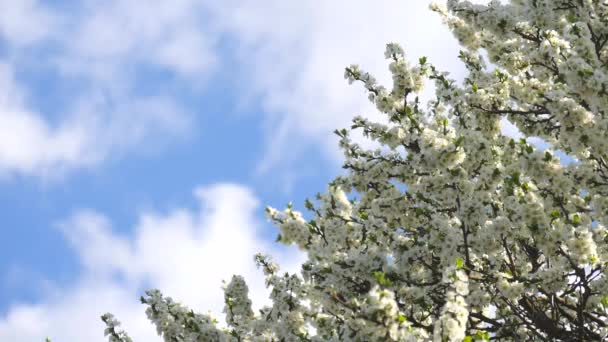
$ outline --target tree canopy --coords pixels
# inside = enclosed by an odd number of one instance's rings
[[[279,242],[296,245],[309,256],[299,274],[282,273],[267,255],[254,256],[265,275],[273,303],[253,313],[245,279],[236,275],[225,287],[226,326],[219,325],[212,317],[195,312],[152,289],[142,299],[149,317],[165,341],[522,341],[598,341],[608,339],[608,280],[605,273],[608,262],[608,111],[608,2],[600,0],[529,0],[493,1],[485,5],[449,0],[446,5],[433,4],[430,9],[439,13],[463,47],[459,56],[469,72],[461,85],[423,57],[411,64],[398,44],[388,44],[385,52],[393,82],[388,88],[378,84],[373,76],[354,65],[345,68],[345,79],[361,84],[378,110],[387,116],[383,123],[356,116],[350,129],[338,130],[346,173],[330,183],[327,192],[305,203],[312,220],[289,206],[284,210],[267,209],[268,215],[280,230]],[[109,341],[131,341],[112,314],[103,315]],[[352,130],[359,130],[383,147],[375,150],[364,149],[349,137]],[[426,104],[418,100],[426,81],[434,82],[435,97]],[[500,128],[506,119],[521,131],[522,139],[509,138]]]

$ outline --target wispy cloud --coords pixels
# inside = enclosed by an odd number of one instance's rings
[[[9,176],[15,173],[52,177],[68,168],[90,166],[98,163],[114,153],[141,144],[146,137],[152,134],[174,134],[187,131],[189,119],[188,113],[170,99],[162,96],[125,98],[118,102],[100,94],[89,94],[73,102],[71,108],[66,108],[57,123],[51,124],[44,115],[29,108],[24,91],[14,80],[14,71],[9,64],[0,64],[0,140],[0,176]]]
[[[239,42],[238,54],[245,71],[247,90],[262,101],[268,120],[268,153],[261,166],[264,170],[297,152],[298,146],[313,144],[332,160],[340,160],[332,132],[335,128],[346,127],[354,115],[363,114],[374,117],[376,110],[369,104],[361,86],[348,86],[343,77],[344,66],[356,63],[377,75],[380,81],[390,84],[388,65],[383,56],[385,43],[396,41],[404,45],[411,60],[416,61],[421,56],[428,56],[430,61],[443,70],[463,71],[457,60],[458,47],[448,30],[441,23],[441,19],[427,8],[430,1],[414,1],[386,0],[370,2],[364,1],[308,1],[300,2],[266,1],[262,7],[256,1],[233,0],[215,4],[211,10],[220,20],[222,29]]]
[[[21,47],[38,42],[47,37],[53,31],[53,27],[57,24],[55,15],[49,9],[45,7],[36,0],[23,0],[19,1],[5,0],[0,0],[0,37],[10,44]]]
[[[252,99],[262,104],[268,149],[259,167],[265,169],[288,160],[295,146],[313,146],[321,151],[331,160],[341,160],[331,130],[347,126],[353,115],[360,114],[374,115],[376,111],[368,102],[360,87],[347,85],[343,79],[343,68],[354,62],[377,74],[382,82],[390,82],[386,63],[382,53],[386,42],[396,41],[404,44],[412,60],[424,55],[442,69],[462,70],[455,58],[458,48],[438,16],[427,9],[429,1],[384,0],[375,2],[355,1],[316,1],[300,2],[268,1],[263,4],[248,0],[229,0],[221,2],[203,2],[191,0],[164,1],[88,0],[65,11],[45,7],[34,0],[23,2],[2,1],[2,6],[18,20],[8,21],[0,31],[10,44],[9,61],[16,68],[27,68],[33,62],[25,53],[33,50],[43,53],[45,66],[57,70],[61,82],[80,82],[86,85],[87,91],[76,95],[79,101],[86,102],[91,93],[103,93],[112,104],[140,96],[138,88],[149,86],[142,77],[141,69],[168,73],[196,87],[195,83],[203,83],[212,72],[238,68],[239,81],[235,83],[236,102]],[[36,30],[18,23],[29,22],[37,18],[46,25],[44,30]],[[69,160],[58,157],[53,159],[70,168],[82,156],[77,154]],[[222,58],[236,61],[238,65],[222,65]],[[220,41],[233,41],[229,49],[221,48]],[[119,143],[105,156],[124,148]],[[106,114],[96,112],[87,114],[105,119]],[[180,98],[168,97],[177,108]],[[104,127],[97,127],[85,134],[92,135]],[[96,161],[104,160],[103,153],[96,153]],[[45,112],[36,117],[44,123]]]
[[[57,59],[63,71],[91,77],[97,82],[105,80],[111,81],[120,80],[125,74],[137,78],[133,71],[134,66],[143,65],[175,73],[183,77],[199,77],[217,63],[217,59],[214,48],[219,37],[206,22],[203,8],[199,1],[186,0],[172,1],[152,1],[146,0],[136,1],[112,0],[110,1],[86,1],[73,17],[64,17],[63,30],[59,35],[63,50]]]
[[[413,61],[424,55],[441,69],[455,72],[457,79],[464,71],[456,58],[458,46],[439,17],[427,8],[430,1],[379,0],[374,2],[360,1],[321,1],[289,2],[273,0],[261,4],[250,0],[228,0],[219,2],[187,0],[167,1],[88,0],[80,3],[67,5],[69,10],[46,6],[36,0],[4,1],[0,5],[7,20],[0,25],[0,34],[9,44],[7,62],[15,68],[26,68],[37,61],[28,56],[32,49],[44,55],[44,66],[56,71],[61,82],[79,82],[86,85],[83,94],[72,94],[79,102],[86,102],[91,94],[102,93],[108,102],[115,103],[140,97],[139,89],[151,86],[142,70],[170,73],[167,83],[185,81],[189,88],[199,87],[215,72],[238,70],[238,81],[234,81],[234,101],[254,101],[262,106],[267,148],[259,166],[259,170],[266,170],[278,164],[291,162],[290,157],[311,147],[321,151],[330,161],[342,160],[332,134],[333,129],[348,126],[353,115],[364,114],[381,119],[373,107],[368,103],[361,87],[347,85],[343,79],[343,68],[352,63],[358,63],[378,76],[383,83],[390,83],[386,62],[383,58],[384,44],[393,41],[402,43]],[[84,154],[73,153],[73,158],[50,157],[65,168],[83,165]],[[109,150],[92,154],[98,163],[114,153],[130,149],[120,144],[105,144],[114,146]],[[74,132],[64,133],[70,135],[94,135],[106,127],[96,127],[84,133]],[[172,107],[179,107],[180,97],[174,94],[165,97],[165,102],[173,102]],[[106,120],[107,112],[95,112],[86,114]],[[10,171],[24,171],[6,162],[4,168]],[[45,125],[45,112],[40,112],[35,117]],[[78,143],[71,143],[74,150],[82,149]],[[148,96],[160,96],[160,89]],[[28,22],[37,22],[41,25],[23,25]],[[143,126],[148,116],[141,115]],[[224,65],[223,59],[231,61]]]
[[[207,78],[217,61],[213,47],[216,38],[204,24],[200,7],[195,1],[174,1],[161,3],[149,1],[88,1],[77,4],[63,4],[70,9],[46,6],[36,0],[18,1],[2,1],[0,3],[0,42],[3,48],[0,57],[0,131],[0,175],[11,175],[15,174],[54,177],[70,169],[95,166],[107,159],[150,147],[143,141],[167,142],[185,135],[195,118],[189,109],[181,105],[183,99],[170,90],[181,80],[194,84]],[[62,99],[63,108],[35,107],[36,98],[35,87],[55,87],[54,96]],[[40,84],[21,76],[29,74],[48,75],[48,79],[55,84]],[[166,84],[150,84],[150,73],[167,73],[156,81]]]
[[[256,307],[268,302],[262,274],[254,267],[253,256],[256,252],[271,252],[287,270],[295,271],[303,257],[297,251],[280,249],[270,245],[261,237],[263,224],[257,220],[258,200],[248,188],[233,184],[218,184],[195,190],[199,206],[195,209],[177,208],[164,213],[150,212],[142,213],[131,234],[120,234],[113,229],[110,219],[94,211],[80,211],[58,226],[76,252],[82,265],[82,272],[76,283],[52,289],[39,304],[12,306],[5,317],[0,318],[0,341],[38,342],[51,335],[54,341],[103,341],[103,330],[99,315],[109,310],[119,317],[136,341],[160,341],[155,335],[155,329],[146,319],[143,306],[137,301],[143,289],[150,287],[160,288],[168,295],[202,312],[209,310],[221,318],[223,305],[222,280],[229,280],[233,274],[242,274],[250,283],[251,297]]]

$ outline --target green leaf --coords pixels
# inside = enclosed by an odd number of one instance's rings
[[[518,185],[520,185],[521,184],[520,179],[520,173],[517,171],[515,171],[511,176],[511,180],[513,184]]]
[[[385,273],[380,271],[376,271],[375,273],[374,271],[374,276],[378,284],[382,286],[387,286],[387,287],[392,285],[392,281],[389,279],[388,278]]]
[[[540,229],[540,227],[538,223],[534,222],[528,226],[529,230],[534,233],[538,233]]]
[[[420,57],[419,60],[420,65],[425,65],[427,61],[427,57],[423,56],[424,57]]]
[[[399,313],[398,318],[399,323],[403,323],[407,321],[407,319],[405,315],[401,313]]]
[[[346,137],[348,132],[347,131],[346,129],[342,129],[340,130],[336,129],[335,131],[334,129],[334,134],[338,135],[339,137],[344,138]]]
[[[464,136],[461,136],[457,139],[456,139],[455,143],[454,143],[456,147],[459,147],[462,143],[464,140]]]
[[[501,19],[498,24],[498,27],[502,30],[504,31],[505,30],[508,23],[505,19]]]
[[[409,117],[407,118],[411,118],[411,116],[413,113],[412,108],[409,106],[405,106],[405,114]]]
[[[304,204],[306,209],[309,210],[313,210],[314,206],[314,204],[308,199],[306,199]]]
[[[576,215],[573,215],[572,220],[572,224],[576,226],[580,225],[581,223],[581,218],[578,214],[574,214]]]
[[[471,336],[467,336],[461,341],[464,342],[473,342],[473,338]]]
[[[475,340],[489,341],[490,340],[490,336],[489,332],[485,331],[477,331],[475,335]]]
[[[472,88],[473,92],[477,92],[478,91],[478,87],[477,83],[473,83],[472,86]]]
[[[559,213],[558,209],[554,209],[550,214],[550,216],[552,219],[556,219],[560,217],[560,213]]]
[[[456,266],[458,269],[462,269],[464,266],[464,260],[462,258],[458,257],[457,257],[455,261]]]
[[[580,77],[588,77],[592,76],[594,72],[593,71],[592,69],[580,69],[576,71]]]
[[[607,296],[603,296],[601,299],[601,304],[605,307],[603,308],[607,308],[608,306],[608,298]]]
[[[507,75],[501,72],[502,71],[498,70],[499,69],[495,70],[495,75],[499,80],[501,82],[505,82],[507,78]]]
[[[328,274],[332,273],[332,269],[329,267],[326,267],[322,268],[319,272],[322,274]]]

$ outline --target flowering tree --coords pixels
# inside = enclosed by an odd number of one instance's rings
[[[391,90],[377,84],[372,76],[353,65],[344,72],[349,82],[361,82],[379,111],[387,115],[386,123],[372,122],[358,116],[351,126],[385,147],[366,151],[350,139],[348,130],[339,130],[347,175],[334,179],[327,193],[305,203],[314,218],[307,220],[290,206],[283,211],[267,208],[268,215],[280,230],[279,241],[298,246],[309,255],[300,274],[282,274],[267,256],[256,256],[271,291],[272,305],[253,313],[243,278],[235,275],[225,288],[226,327],[218,326],[210,316],[195,313],[155,290],[146,292],[147,314],[166,341],[469,341],[490,340],[513,341],[598,341],[608,338],[608,279],[604,273],[608,264],[608,53],[608,2],[600,0],[516,0],[477,5],[465,1],[449,0],[446,6],[432,4],[431,9],[440,13],[463,47],[460,57],[469,71],[464,83],[459,85],[422,58],[412,66],[398,45],[389,43],[385,53],[393,79]],[[103,316],[110,341],[131,341],[126,334],[116,329],[118,322],[109,314]],[[435,98],[424,106],[417,97],[427,79],[435,83]],[[501,120],[511,121],[525,137],[516,141],[501,132]],[[530,137],[540,138],[550,147],[543,150],[528,141]],[[567,154],[575,161],[563,164],[558,156]]]

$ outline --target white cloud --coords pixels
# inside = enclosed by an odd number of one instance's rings
[[[195,210],[180,208],[164,213],[149,212],[141,215],[131,235],[124,235],[112,230],[109,219],[93,211],[81,211],[61,224],[60,228],[76,252],[82,264],[82,273],[75,284],[49,291],[42,302],[34,304],[22,304],[11,307],[5,317],[0,317],[0,341],[39,342],[49,335],[55,341],[103,341],[103,326],[98,316],[109,310],[121,319],[135,341],[158,341],[154,328],[147,320],[144,313],[145,307],[137,300],[143,288],[153,287],[201,312],[210,310],[220,317],[223,306],[223,294],[220,280],[229,280],[233,274],[241,274],[249,281],[252,300],[257,308],[268,301],[261,271],[255,269],[252,256],[259,251],[273,253],[285,269],[296,271],[302,256],[292,249],[288,251],[271,246],[260,237],[263,225],[256,219],[258,201],[248,188],[232,184],[218,184],[195,191],[200,207]]]
[[[0,41],[5,42],[0,61],[0,144],[0,176],[31,175],[52,178],[64,175],[67,170],[93,166],[117,156],[143,149],[150,149],[149,140],[159,145],[185,136],[195,119],[189,110],[180,105],[181,98],[174,91],[176,79],[189,81],[193,88],[204,81],[217,61],[213,48],[218,35],[211,32],[202,19],[203,14],[197,1],[127,1],[123,0],[103,1],[92,0],[74,4],[47,6],[36,0],[14,1],[0,0]],[[42,73],[53,76],[52,81],[59,84],[45,84],[41,86],[70,90],[53,92],[53,96],[64,98],[65,108],[35,108],[37,93],[28,87],[42,87],[18,76],[28,72],[36,75]],[[148,74],[140,70],[156,70],[168,73],[166,84],[150,86],[145,78]]]
[[[300,158],[303,147],[310,143],[332,160],[341,162],[342,156],[337,147],[337,139],[330,133],[337,128],[348,127],[353,116],[362,114],[378,121],[386,121],[368,101],[363,87],[357,84],[350,86],[343,78],[344,67],[354,63],[371,72],[387,87],[391,85],[388,63],[383,57],[385,43],[398,42],[404,47],[408,58],[414,63],[423,55],[440,70],[451,72],[451,78],[461,81],[467,75],[464,66],[457,58],[460,46],[438,14],[428,10],[429,0],[329,1],[320,0],[287,2],[279,0],[267,1],[261,6],[254,0],[228,0],[209,5],[210,10],[216,18],[221,31],[226,32],[239,42],[237,53],[248,81],[246,90],[264,105],[267,124],[268,151],[259,166],[259,171],[266,171],[278,164],[288,164]],[[518,140],[523,134],[505,118],[502,119],[503,133]],[[367,147],[376,146],[360,136],[354,136],[355,140]],[[545,148],[538,138],[532,138],[538,148]],[[475,0],[481,5],[489,0]],[[426,92],[422,99],[429,96]]]
[[[12,16],[20,19],[0,30],[13,43],[10,53],[12,63],[34,62],[21,47],[28,41],[46,52],[46,64],[59,68],[61,81],[80,80],[92,90],[80,96],[80,102],[88,102],[90,93],[110,94],[114,103],[136,97],[141,66],[168,71],[194,88],[209,77],[212,70],[238,69],[237,102],[247,98],[262,102],[267,131],[267,152],[260,165],[262,169],[287,161],[299,152],[297,146],[315,146],[332,160],[340,160],[334,137],[331,133],[333,129],[348,126],[353,115],[375,113],[360,86],[350,86],[343,80],[343,68],[352,63],[358,63],[388,83],[387,63],[383,58],[384,45],[391,40],[403,43],[412,61],[423,55],[442,69],[462,71],[456,62],[457,44],[436,14],[428,10],[428,1],[383,0],[374,2],[362,1],[311,1],[289,2],[273,0],[264,3],[248,0],[229,0],[220,2],[187,0],[169,1],[88,0],[68,11],[50,10],[34,0],[24,2],[6,1],[0,2]],[[65,168],[81,165],[83,155],[72,151],[71,158],[49,157]],[[19,35],[28,27],[16,23],[31,22],[39,16],[46,29]],[[219,44],[225,34],[235,40],[234,49],[220,51]],[[239,63],[233,65],[220,63],[220,54]],[[106,114],[93,113],[100,122],[106,119]],[[80,145],[67,138],[72,149],[78,150]],[[124,148],[115,146],[104,154],[111,154]],[[44,112],[35,116],[44,126]],[[98,160],[104,160],[103,153],[92,154]],[[78,136],[84,133],[70,131],[64,134]]]
[[[456,57],[459,48],[438,15],[427,9],[430,0],[330,1],[315,0],[290,2],[271,0],[263,4],[250,0],[203,1],[189,0],[162,1],[144,0],[88,0],[69,7],[70,11],[44,6],[35,0],[19,1],[0,0],[0,6],[9,18],[0,28],[0,33],[11,43],[11,63],[23,60],[34,62],[21,47],[27,44],[43,49],[50,47],[46,61],[49,66],[58,68],[62,81],[83,80],[92,90],[79,97],[85,103],[91,93],[101,92],[110,95],[113,103],[137,97],[141,67],[163,70],[196,89],[216,70],[231,71],[238,70],[238,89],[233,91],[238,102],[248,98],[262,103],[268,148],[259,168],[263,170],[279,163],[287,164],[308,146],[321,150],[331,160],[341,160],[332,131],[336,128],[347,127],[353,115],[364,114],[381,119],[366,99],[363,89],[358,85],[350,86],[343,80],[343,67],[356,62],[378,76],[383,83],[389,83],[387,64],[383,57],[384,44],[391,41],[402,43],[413,62],[423,55],[441,69],[453,71],[458,79],[464,72]],[[49,157],[63,169],[84,164],[83,155],[72,151],[69,159],[62,156]],[[98,161],[124,149],[120,144],[108,144],[114,146],[105,152],[91,155]],[[226,35],[234,40],[235,44],[227,44],[231,48],[220,50],[220,41],[226,41]],[[64,138],[72,150],[78,150],[80,145],[72,141],[84,138]],[[92,113],[101,122],[108,117],[103,113]],[[40,22],[43,29],[35,29],[36,25],[22,25],[28,22]],[[44,125],[44,112],[34,117]],[[238,64],[222,63],[220,55]],[[79,136],[84,133],[68,131],[64,135]],[[23,160],[30,160],[29,155],[22,155]],[[104,130],[103,124],[94,131]]]
[[[349,86],[343,78],[344,67],[355,62],[375,74],[385,83],[389,83],[388,65],[383,56],[385,44],[392,41],[403,43],[412,62],[425,55],[440,69],[463,72],[457,61],[458,46],[438,15],[428,10],[429,1],[384,0],[380,1],[266,1],[262,7],[257,1],[233,0],[218,4],[211,9],[223,29],[239,41],[241,62],[250,73],[251,82],[244,82],[253,89],[255,96],[260,96],[271,122],[268,134],[270,147],[263,168],[286,158],[303,142],[314,143],[332,159],[338,156],[336,143],[331,133],[334,129],[348,126],[352,117],[359,114],[375,114],[375,110],[369,103],[361,85]]]
[[[42,115],[28,108],[26,92],[16,83],[11,65],[0,63],[0,122],[0,176],[7,176],[15,173],[54,177],[67,167],[83,167],[97,164],[118,150],[128,150],[142,143],[147,136],[158,133],[173,134],[186,132],[190,118],[187,113],[170,99],[165,97],[138,98],[115,101],[117,97],[110,98],[98,94],[85,96],[73,104],[73,108],[66,110],[57,124],[51,125]]]
[[[103,1],[91,0],[84,3],[84,9],[72,17],[66,19],[61,37],[63,50],[57,61],[64,72],[78,74],[93,78],[96,82],[107,81],[111,84],[126,74],[132,76],[129,71],[135,65],[139,64],[164,69],[191,80],[201,76],[217,63],[214,47],[218,37],[206,23],[200,2],[191,0],[163,1],[140,0],[136,1],[119,0]]]
[[[31,44],[46,37],[56,23],[56,18],[48,9],[44,7],[35,0],[21,0],[17,1],[11,0],[0,0],[0,40],[3,38],[10,43],[20,46]]]

